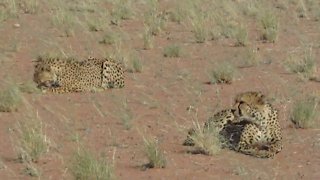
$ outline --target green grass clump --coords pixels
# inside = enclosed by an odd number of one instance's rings
[[[0,112],[8,112],[17,111],[18,107],[21,103],[22,99],[22,95],[21,94],[18,86],[14,85],[10,85],[10,86],[0,92]]]
[[[166,159],[163,151],[160,150],[157,140],[152,138],[143,138],[144,142],[144,150],[147,156],[149,161],[148,163],[143,166],[146,168],[165,168],[166,166]]]
[[[227,62],[224,62],[215,67],[214,70],[211,72],[210,77],[211,80],[209,81],[213,84],[218,83],[222,83],[231,84],[234,79],[236,73],[236,69],[235,68],[232,64]]]
[[[262,27],[262,37],[261,35],[262,40],[266,41],[267,42],[272,42],[272,43],[276,42],[276,41],[278,37],[278,33],[279,25],[278,18],[275,13],[270,11],[267,11],[263,13],[260,18],[260,22]]]
[[[114,179],[114,177],[113,166],[103,159],[99,160],[96,159],[92,153],[87,150],[83,149],[80,149],[74,153],[73,158],[71,162],[71,171],[75,179],[82,180],[94,179],[99,180],[109,180]]]
[[[291,119],[297,128],[311,128],[316,126],[316,120],[318,119],[319,115],[319,109],[317,109],[318,103],[319,105],[319,100],[316,98],[308,98],[304,100],[300,100],[295,103],[292,110]]]
[[[190,133],[189,137],[192,142],[193,142],[194,146],[194,150],[191,151],[191,153],[199,153],[209,155],[214,155],[219,153],[221,149],[222,145],[220,139],[219,134],[215,128],[204,127],[206,128],[204,130],[198,121],[193,123],[194,124],[192,133]]]
[[[169,45],[164,48],[164,52],[163,53],[164,57],[180,57],[181,55],[181,47],[179,45],[173,44],[174,45]]]

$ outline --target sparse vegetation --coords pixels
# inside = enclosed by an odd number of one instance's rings
[[[132,118],[133,118],[131,113],[132,112],[129,111],[125,112],[123,115],[122,113],[121,120],[126,130],[128,130],[132,128]]]
[[[233,174],[239,176],[244,176],[248,175],[248,171],[247,168],[241,166],[241,165],[239,166],[235,166],[235,168],[233,170]]]
[[[292,113],[291,118],[292,122],[294,123],[297,128],[308,128],[317,127],[315,126],[320,124],[316,124],[316,121],[319,120],[319,111],[318,107],[319,103],[319,99],[314,97],[308,97],[307,99],[301,100],[296,101],[292,109]]]
[[[144,49],[152,49],[153,47],[153,41],[154,41],[152,33],[149,27],[145,25],[145,30],[143,34]]]
[[[184,19],[185,19],[187,14],[185,10],[180,6],[183,6],[181,2],[180,4],[176,4],[175,10],[174,8],[173,10],[169,12],[169,19],[173,22],[175,22],[181,24]]]
[[[231,38],[235,37],[240,39],[239,40],[241,40],[241,38],[245,37],[245,33],[244,29],[241,29],[236,22],[231,21],[224,17],[218,16],[216,19],[217,23],[219,27],[220,32],[219,33],[222,37],[227,38]],[[237,40],[239,39],[235,39]]]
[[[263,2],[255,1],[256,0],[251,0],[249,1],[245,1],[242,3],[241,4],[240,9],[245,16],[254,17],[256,17],[259,13],[261,11],[261,7],[264,6]]]
[[[17,111],[18,107],[21,103],[22,99],[22,95],[21,94],[18,86],[13,84],[9,85],[8,86],[8,87],[0,92],[0,112],[8,112]]]
[[[113,165],[108,163],[105,159],[106,158],[99,159],[97,160],[93,154],[89,151],[83,148],[79,148],[74,154],[70,165],[71,171],[75,179],[82,180],[92,179],[103,180],[109,180],[114,179]]]
[[[298,3],[298,5],[296,10],[297,12],[297,16],[300,18],[309,18],[307,12],[307,10],[305,4],[303,0],[299,0]]]
[[[111,13],[112,17],[112,23],[116,25],[119,25],[120,21],[123,20],[131,19],[134,16],[133,7],[132,1],[128,0],[119,0],[115,1],[111,1],[113,2],[113,8]]]
[[[75,27],[80,24],[79,21],[78,17],[77,17],[72,13],[71,13],[67,10],[63,8],[65,7],[61,5],[61,7],[59,7],[54,11],[52,17],[51,15],[52,24],[60,30],[62,30],[64,34],[66,37],[70,37],[75,35]]]
[[[219,133],[213,128],[211,128],[203,129],[199,122],[193,122],[193,131],[190,136],[191,139],[194,144],[194,149],[190,152],[195,153],[200,153],[208,155],[215,155],[220,152],[221,148],[221,141],[219,137]]]
[[[131,57],[130,60],[130,64],[128,70],[128,71],[133,73],[134,72],[138,72],[138,73],[142,72],[142,68],[143,68],[141,60],[137,55],[133,55],[132,59]]]
[[[224,83],[231,84],[234,79],[236,73],[236,69],[235,68],[231,63],[227,62],[223,62],[214,68],[210,75],[210,81],[212,84],[219,83]]]
[[[309,48],[305,48],[302,55],[300,56],[297,54],[293,54],[286,60],[285,65],[288,70],[293,73],[297,73],[303,79],[313,79],[316,72],[316,62],[314,57],[312,53],[312,49],[310,46]]]
[[[3,20],[4,21],[9,18],[14,17],[14,18],[18,17],[18,5],[16,1],[14,0],[5,0],[1,3],[0,4],[0,24]]]
[[[116,104],[117,102],[120,108],[116,115],[121,121],[126,130],[130,130],[132,128],[133,124],[132,125],[133,116],[132,112],[129,106],[128,105],[128,99],[125,97],[117,97],[116,99],[115,97]]]
[[[19,89],[21,92],[28,93],[40,93],[39,87],[38,89],[37,86],[33,81],[29,81],[24,83],[23,83],[19,85]]]
[[[181,55],[181,53],[182,51],[180,46],[175,44],[171,44],[173,45],[169,45],[164,48],[164,52],[163,53],[164,57],[180,57]]]
[[[157,0],[147,0],[147,3],[149,10],[145,13],[144,18],[144,25],[148,27],[149,31],[152,35],[158,35],[164,28],[166,19],[165,18],[163,13],[161,12],[159,12],[159,5]]]
[[[32,177],[40,177],[40,175],[41,175],[39,170],[38,169],[35,165],[35,164],[30,162],[29,164],[28,162],[24,170],[24,173]]]
[[[107,12],[102,12],[98,13],[98,11],[96,16],[96,14],[92,15],[93,14],[85,14],[86,23],[88,27],[89,31],[95,32],[100,31],[104,31],[108,29],[109,28],[109,24],[105,22],[107,22],[109,18],[109,16]]]
[[[28,163],[37,162],[40,157],[40,156],[49,151],[49,147],[50,143],[49,140],[45,134],[44,135],[42,121],[37,117],[29,117],[29,118],[19,121],[17,125],[17,130],[18,134],[17,138],[18,144],[17,148],[18,154],[18,159],[23,163]]]
[[[247,46],[248,44],[248,33],[246,27],[242,26],[241,26],[237,28],[237,31],[236,31],[234,36],[236,40],[235,46]]]
[[[34,14],[38,12],[39,6],[39,1],[37,0],[20,0],[19,3],[20,8],[24,11],[24,13]]]
[[[145,138],[145,137],[143,138],[144,142],[144,150],[147,156],[149,161],[148,163],[144,165],[144,168],[165,168],[166,166],[166,159],[164,153],[160,148],[156,139],[150,138]]]
[[[207,21],[207,17],[208,15],[203,12],[195,12],[195,16],[191,18],[191,22],[195,39],[197,43],[203,43],[207,40],[208,36],[208,29],[206,27]]]
[[[121,41],[121,35],[118,33],[111,31],[110,31],[106,33],[103,38],[100,42],[102,44],[112,45],[118,42],[119,41]]]
[[[262,37],[261,35],[262,40],[266,41],[267,42],[272,42],[272,43],[276,42],[276,41],[278,37],[278,25],[279,27],[278,17],[277,17],[275,12],[270,11],[266,11],[261,15],[260,20],[260,21],[262,28]]]
[[[258,51],[256,49],[252,48],[247,48],[244,52],[244,54],[239,58],[241,58],[240,61],[240,67],[248,67],[257,66],[259,64],[259,60]]]
[[[2,159],[0,157],[0,170],[7,168],[6,167]]]

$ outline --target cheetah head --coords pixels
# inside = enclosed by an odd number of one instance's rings
[[[236,109],[235,114],[236,116],[241,117],[247,117],[247,118],[251,117],[251,116],[250,112],[251,108],[247,103],[243,102],[237,102],[234,107]]]
[[[235,101],[236,104],[239,104],[243,102],[248,104],[251,105],[262,105],[266,103],[266,98],[261,92],[249,91],[247,92],[241,93],[236,96]]]
[[[45,88],[50,88],[59,87],[59,84],[57,80],[57,76],[56,73],[53,72],[50,67],[46,66],[41,66],[43,67],[36,66],[36,69],[34,75],[34,83],[35,81],[38,85],[38,88],[42,89]]]

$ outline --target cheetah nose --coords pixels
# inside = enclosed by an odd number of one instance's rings
[[[56,88],[57,87],[61,87],[61,85],[57,82],[53,82],[52,81],[51,86]]]

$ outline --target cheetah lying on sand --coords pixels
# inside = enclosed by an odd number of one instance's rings
[[[56,93],[80,92],[85,91],[93,91],[110,88],[120,88],[124,87],[124,75],[123,69],[121,65],[115,61],[111,59],[103,59],[89,58],[82,61],[78,61],[74,59],[45,58],[39,57],[36,62],[34,70],[34,80],[38,85],[38,87],[44,91],[50,91]]]
[[[274,155],[282,150],[282,137],[281,130],[278,119],[278,111],[268,103],[264,95],[259,92],[245,92],[236,96],[234,108],[223,110],[217,113],[212,117],[210,117],[204,126],[204,130],[209,130],[213,128],[218,131],[226,146],[231,149],[249,155],[262,158],[266,158],[273,157]],[[191,136],[193,131],[190,131],[187,139],[185,140],[184,145],[194,145]]]

